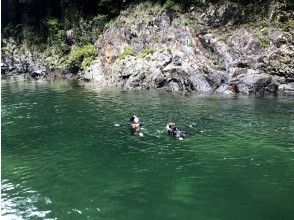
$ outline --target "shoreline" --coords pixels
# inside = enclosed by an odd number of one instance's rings
[[[109,85],[98,83],[93,80],[89,80],[73,74],[65,74],[65,75],[60,72],[55,71],[39,77],[32,77],[30,73],[23,73],[8,75],[1,76],[1,81],[6,80],[27,81],[25,80],[32,81],[40,82],[44,81],[48,82],[53,81],[72,81],[76,82],[81,85],[90,85],[91,88],[101,90],[113,89],[121,92],[136,91],[140,92],[143,91],[151,91],[175,94],[182,96],[191,95],[211,96],[232,97],[294,97],[294,90],[284,91],[278,91],[275,93],[252,93],[248,94],[231,92],[221,93],[217,92],[189,91],[170,91],[166,89],[158,88],[143,88],[139,87],[133,88],[126,88],[114,85]]]
[[[286,12],[281,9],[278,13],[285,14],[284,22],[275,20],[265,15],[256,17],[253,21],[246,20],[245,9],[234,3],[211,4],[208,8],[208,12],[203,8],[196,8],[188,12],[171,14],[159,5],[155,5],[148,3],[141,3],[134,7],[130,7],[121,12],[94,40],[82,46],[69,43],[67,53],[59,54],[54,53],[56,45],[48,45],[49,54],[42,50],[29,49],[25,43],[18,44],[12,39],[3,39],[1,72],[3,77],[25,72],[31,78],[47,78],[51,79],[68,78],[94,82],[102,86],[111,86],[129,90],[156,89],[172,92],[195,93],[193,92],[210,93],[255,95],[270,94],[282,94],[294,96],[294,49],[293,42],[294,36],[293,27],[294,15],[293,11]],[[275,12],[277,5],[273,2],[268,12]],[[65,36],[69,41],[72,36]],[[243,16],[239,17],[240,12]]]

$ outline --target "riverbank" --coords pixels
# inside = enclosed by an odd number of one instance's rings
[[[120,14],[117,18],[107,25],[102,34],[98,36],[94,45],[96,52],[94,57],[84,55],[92,52],[92,46],[84,47],[76,54],[87,67],[78,70],[70,68],[63,68],[58,63],[67,57],[49,57],[40,52],[33,52],[25,48],[26,54],[20,53],[12,59],[7,56],[1,68],[2,76],[7,76],[25,72],[32,78],[72,78],[94,82],[102,86],[115,86],[127,89],[158,89],[173,92],[192,92],[223,93],[233,94],[237,93],[246,94],[279,94],[294,95],[294,80],[293,11],[285,11],[282,3],[273,2],[263,15],[259,16],[249,11],[250,7],[241,7],[236,3],[229,2],[220,4],[212,4],[207,8],[193,8],[185,13],[170,13],[159,5],[147,3],[131,6]],[[5,48],[11,48],[6,46],[13,43],[8,41]]]

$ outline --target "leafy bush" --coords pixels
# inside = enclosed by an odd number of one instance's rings
[[[121,52],[118,56],[118,57],[120,60],[124,60],[126,57],[130,56],[134,56],[135,53],[133,49],[130,45],[125,45],[125,46]]]
[[[98,15],[94,17],[92,21],[92,26],[93,24],[94,28],[100,29],[98,30],[102,31],[105,25],[108,20],[106,16],[104,15]]]
[[[260,29],[264,28],[268,28],[272,26],[272,23],[269,22],[264,20],[260,20],[262,21],[258,21],[250,23],[250,26],[254,28],[258,28]]]
[[[54,18],[55,19],[48,19],[46,23],[47,29],[48,27],[49,34],[48,39],[50,44],[52,45],[56,44],[55,45],[59,46],[64,42],[66,37],[66,33],[64,29],[63,30],[63,25],[58,19]]]
[[[74,43],[76,43],[81,46],[89,43],[93,43],[102,32],[108,20],[106,16],[102,15],[98,15],[94,17],[90,20],[83,19],[85,18],[80,18],[77,24],[74,25],[72,29],[74,33]]]
[[[64,30],[64,26],[62,22],[60,22],[60,20],[53,18],[55,19],[48,19],[46,23],[49,33],[48,38],[48,42],[47,49],[55,52],[54,55],[65,56],[63,55],[68,54],[69,50],[69,45],[67,45],[66,40],[66,31]]]
[[[72,71],[76,72],[81,69],[84,70],[85,70],[91,65],[95,58],[95,49],[94,45],[90,44],[88,44],[81,47],[77,46],[73,47],[69,55],[69,67]]]
[[[155,49],[150,47],[148,47],[144,48],[139,54],[139,57],[142,58],[146,58],[149,54],[153,54],[155,51]]]
[[[270,42],[267,36],[266,36],[260,32],[258,32],[260,31],[256,32],[256,34],[258,37],[260,41],[262,47],[265,48],[269,47],[270,46]]]
[[[14,37],[12,38],[16,41],[19,45],[22,40],[22,25],[19,24],[17,25],[8,24],[7,26],[3,28],[2,35],[2,39],[6,38],[7,39],[11,37]]]
[[[93,45],[89,44],[87,45],[86,45],[82,47],[77,47],[79,46],[73,47],[73,48],[70,54],[71,59],[75,61],[82,61],[84,58],[94,56],[95,54],[95,47]]]
[[[289,20],[289,21],[284,23],[280,23],[281,28],[285,31],[288,32],[290,32],[294,30],[294,20]]]
[[[178,22],[179,25],[186,26],[190,25],[194,22],[192,20],[188,18],[183,17],[179,19]]]
[[[182,9],[181,5],[173,0],[167,0],[164,5],[164,7],[167,11],[172,12],[180,12]]]
[[[59,20],[55,18],[51,19],[48,19],[46,23],[47,26],[50,33],[54,33],[54,34],[58,32],[62,27],[62,26]]]
[[[30,48],[34,47],[35,46],[40,45],[42,43],[42,39],[40,35],[38,35],[38,32],[31,26],[24,26],[22,29],[22,36],[26,45]]]
[[[86,70],[90,67],[94,60],[95,59],[94,56],[92,56],[84,58],[82,63],[81,64],[81,69]]]
[[[219,34],[219,38],[218,36],[219,40],[226,42],[227,42],[228,38],[229,38],[229,34],[228,33],[224,33],[220,35]]]
[[[265,28],[269,29],[276,28],[280,28],[287,32],[289,32],[293,30],[294,28],[294,20],[289,19],[291,20],[288,21],[283,23],[276,20],[270,21],[272,22],[261,20],[263,21],[260,21],[249,23],[250,26],[256,29],[260,29],[258,30]]]

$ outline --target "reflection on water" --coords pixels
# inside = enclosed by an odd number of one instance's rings
[[[292,207],[294,195],[294,162],[293,158],[294,146],[294,120],[293,97],[262,97],[193,95],[187,96],[151,91],[135,91],[129,92],[116,89],[102,89],[88,83],[80,84],[74,81],[46,81],[2,80],[2,187],[1,210],[4,219],[149,219],[291,219],[294,213]],[[188,136],[182,141],[178,141],[165,135],[164,128],[168,121],[176,121],[179,128],[187,131]],[[133,114],[137,114],[144,122],[144,137],[130,135],[127,125],[128,119]]]

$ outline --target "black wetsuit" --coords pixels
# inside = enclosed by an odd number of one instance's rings
[[[133,132],[131,133],[136,133],[140,132],[141,128],[141,127],[143,124],[144,123],[140,122],[140,119],[136,124],[135,119],[135,117],[131,117],[130,120],[129,126],[131,131]],[[134,127],[131,125],[140,125],[135,127]]]
[[[173,128],[169,128],[168,130],[168,134],[172,136],[179,137],[184,137],[185,136],[185,132],[184,131],[180,131],[175,127]]]

